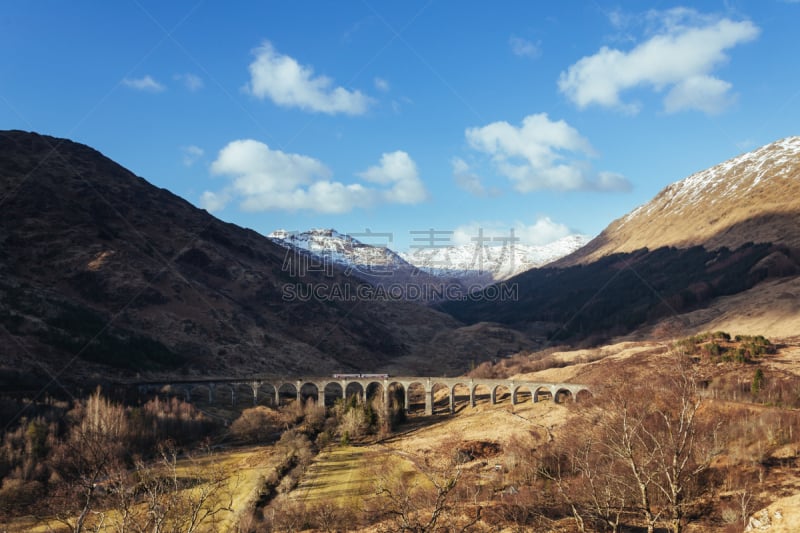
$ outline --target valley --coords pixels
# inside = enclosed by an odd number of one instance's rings
[[[85,145],[31,133],[11,131],[0,134],[4,203],[0,218],[0,378],[4,431],[0,459],[0,517],[9,531],[98,531],[156,529],[160,531],[622,531],[634,528],[679,531],[739,531],[769,522],[769,531],[792,531],[800,519],[795,510],[800,423],[800,351],[797,308],[800,267],[793,214],[771,214],[800,170],[795,138],[778,142],[676,183],[587,243],[578,236],[565,237],[548,250],[486,248],[488,270],[475,272],[461,260],[485,250],[453,247],[412,257],[330,230],[261,234],[222,221],[137,176]],[[738,213],[756,190],[764,210],[735,217],[683,241],[672,238],[709,209],[670,211],[677,198],[703,199],[703,186],[715,209]],[[390,287],[415,287],[437,298],[409,298]],[[664,233],[636,241],[663,218]]]

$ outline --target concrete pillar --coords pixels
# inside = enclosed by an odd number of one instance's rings
[[[455,411],[455,402],[454,398],[455,396],[454,391],[454,387],[450,389],[449,407],[449,411],[452,415]]]
[[[231,387],[231,406],[234,407],[235,407],[236,403],[236,399],[235,388],[233,387]]]
[[[404,411],[408,414],[410,410],[410,404],[409,387],[408,385],[404,385]]]
[[[259,383],[257,382],[252,382],[251,385],[253,393],[253,404],[255,407],[258,403],[258,391]]]
[[[301,393],[302,387],[302,382],[298,380],[296,386],[296,398],[298,402],[298,403],[302,404],[302,391]]]
[[[491,389],[491,405],[495,405],[497,403],[496,399],[497,389],[499,387],[495,386]]]
[[[279,384],[278,386],[273,385],[273,387],[275,391],[275,408],[279,407],[280,403],[280,401]]]
[[[470,385],[470,405],[472,408],[476,407],[475,387],[471,383]]]
[[[554,403],[558,403],[557,396],[557,387],[552,387],[550,388],[551,392],[552,400]]]
[[[318,405],[323,406],[325,406],[325,389],[323,385],[321,388],[318,384]]]
[[[433,415],[434,401],[433,403],[434,398],[434,394],[431,386],[429,384],[429,388],[425,390],[425,414],[429,416]]]

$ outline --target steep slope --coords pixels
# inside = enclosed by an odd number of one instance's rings
[[[545,268],[528,271],[505,282],[492,294],[505,294],[503,301],[492,301],[486,292],[471,301],[444,304],[443,308],[462,321],[494,320],[554,339],[592,339],[596,341],[630,332],[645,324],[659,322],[679,333],[697,322],[681,315],[707,307],[720,298],[750,291],[765,280],[797,277],[800,267],[800,138],[794,137],[777,142],[694,175],[665,189],[652,201],[615,222],[585,247]],[[732,299],[740,308],[726,307],[726,318],[757,312],[752,304],[771,305],[763,299]]]
[[[597,237],[583,248],[559,261],[558,266],[588,263],[601,257],[620,252],[630,252],[642,248],[654,249],[665,246],[685,248],[696,245],[712,250],[725,246],[733,250],[748,242],[781,244],[794,249],[800,249],[800,233],[797,229],[800,224],[800,137],[788,137],[690,176],[665,188],[652,200],[612,223]]]
[[[249,372],[284,373],[322,373],[340,369],[408,369],[404,364],[424,358],[433,366],[444,360],[442,371],[465,368],[470,360],[492,357],[499,351],[521,349],[527,341],[517,334],[510,341],[486,339],[484,352],[464,354],[460,362],[436,338],[448,330],[466,342],[481,335],[440,313],[411,303],[352,298],[365,286],[361,281],[345,276],[340,268],[320,272],[291,256],[287,262],[286,250],[255,232],[223,222],[165,190],[154,187],[91,148],[66,140],[17,131],[0,132],[0,374],[23,370],[59,380],[124,373],[240,375]]]

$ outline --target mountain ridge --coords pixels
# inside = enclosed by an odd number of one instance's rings
[[[613,222],[583,248],[557,261],[556,266],[584,264],[604,256],[619,252],[627,253],[645,247],[655,249],[664,246],[683,248],[700,245],[712,250],[724,247],[735,249],[749,242],[757,243],[762,242],[785,245],[793,249],[800,249],[800,233],[792,230],[800,224],[800,137],[794,136],[776,141],[693,174],[662,189],[653,199]]]
[[[252,230],[226,223],[164,189],[157,188],[88,146],[70,141],[23,131],[0,131],[0,374],[26,372],[49,382],[53,377],[82,381],[92,376],[225,375],[255,372],[292,375],[343,370],[424,371],[462,372],[472,360],[481,360],[531,345],[525,336],[509,330],[507,337],[490,335],[500,325],[464,326],[446,314],[408,302],[372,299],[355,302],[335,294],[355,294],[366,284],[335,266],[330,272],[301,271],[295,263],[286,264],[286,250]],[[328,288],[326,297],[302,297],[302,291],[287,293],[287,288]]]
[[[481,243],[472,243],[464,245],[417,247],[408,252],[397,252],[386,246],[377,246],[366,244],[349,234],[343,234],[331,228],[318,228],[301,232],[281,230],[274,231],[267,236],[273,241],[292,250],[310,253],[322,263],[329,261],[342,266],[368,282],[380,284],[388,279],[394,282],[403,281],[434,286],[445,284],[457,284],[465,290],[472,291],[511,277],[532,268],[541,267],[578,249],[590,240],[584,235],[575,234],[564,237],[546,245],[534,246],[515,243],[505,243],[501,245],[488,245]]]

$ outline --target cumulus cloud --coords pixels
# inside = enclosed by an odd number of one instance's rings
[[[525,193],[543,189],[556,190],[624,190],[630,187],[626,179],[620,175],[614,180],[591,176],[591,166],[586,159],[594,156],[595,152],[590,143],[574,128],[562,120],[553,121],[544,113],[525,116],[520,127],[516,127],[504,121],[495,122],[485,126],[467,129],[465,133],[467,141],[471,148],[490,155],[497,172],[511,180],[516,190]]]
[[[556,222],[547,216],[540,216],[532,225],[519,221],[508,223],[494,221],[486,222],[473,222],[457,227],[452,236],[452,244],[461,245],[479,242],[486,246],[511,244],[511,238],[515,244],[538,246],[545,245],[572,234],[569,228],[564,224]]]
[[[145,75],[144,77],[138,78],[125,78],[122,80],[122,84],[132,89],[147,92],[157,93],[165,90],[165,86],[155,80],[154,78],[149,75]]]
[[[387,185],[391,184],[391,189],[382,192],[385,199],[388,203],[413,204],[424,201],[427,197],[427,192],[418,174],[416,164],[406,152],[401,151],[382,154],[379,165],[372,166],[357,175],[368,181],[379,184]]]
[[[213,207],[219,208],[234,199],[238,199],[240,208],[246,211],[287,210],[308,210],[320,213],[336,214],[349,212],[357,208],[366,208],[382,203],[415,203],[424,199],[426,195],[424,186],[419,178],[415,164],[408,154],[401,151],[384,154],[379,165],[370,168],[361,175],[365,180],[385,187],[368,186],[362,183],[343,183],[333,180],[331,170],[320,161],[305,155],[288,153],[273,149],[261,142],[250,139],[231,141],[223,148],[211,166],[211,173],[230,179],[228,186],[219,192],[205,192],[202,200],[209,210]]]
[[[727,51],[736,45],[751,41],[759,35],[760,29],[750,21],[736,21],[726,18],[716,19],[686,8],[677,8],[668,11],[648,13],[647,20],[657,25],[654,33],[650,38],[627,51],[603,46],[597,53],[582,58],[561,74],[558,83],[559,90],[581,109],[594,105],[614,108],[633,113],[638,112],[640,104],[623,101],[620,93],[638,87],[648,87],[658,92],[667,90],[663,105],[666,113],[693,109],[709,113],[719,113],[732,102],[731,84],[710,74],[718,67],[728,61]]]
[[[333,115],[339,113],[358,115],[365,113],[373,100],[359,91],[351,91],[339,86],[334,86],[333,80],[323,75],[315,75],[312,67],[299,64],[294,58],[277,52],[270,42],[266,41],[260,47],[254,50],[255,59],[249,66],[251,78],[245,89],[259,99],[268,98],[278,105],[285,107],[294,107],[313,112],[319,112]]]
[[[187,89],[192,92],[196,92],[204,87],[204,83],[203,79],[199,76],[191,73],[185,73],[183,74],[176,74],[174,77],[175,80],[182,82]]]
[[[198,160],[204,155],[204,150],[197,146],[193,145],[189,145],[181,148],[183,156],[183,164],[188,167],[190,167]]]
[[[540,43],[534,43],[522,38],[517,37],[512,35],[509,39],[509,44],[513,54],[520,57],[537,58],[541,55]]]

